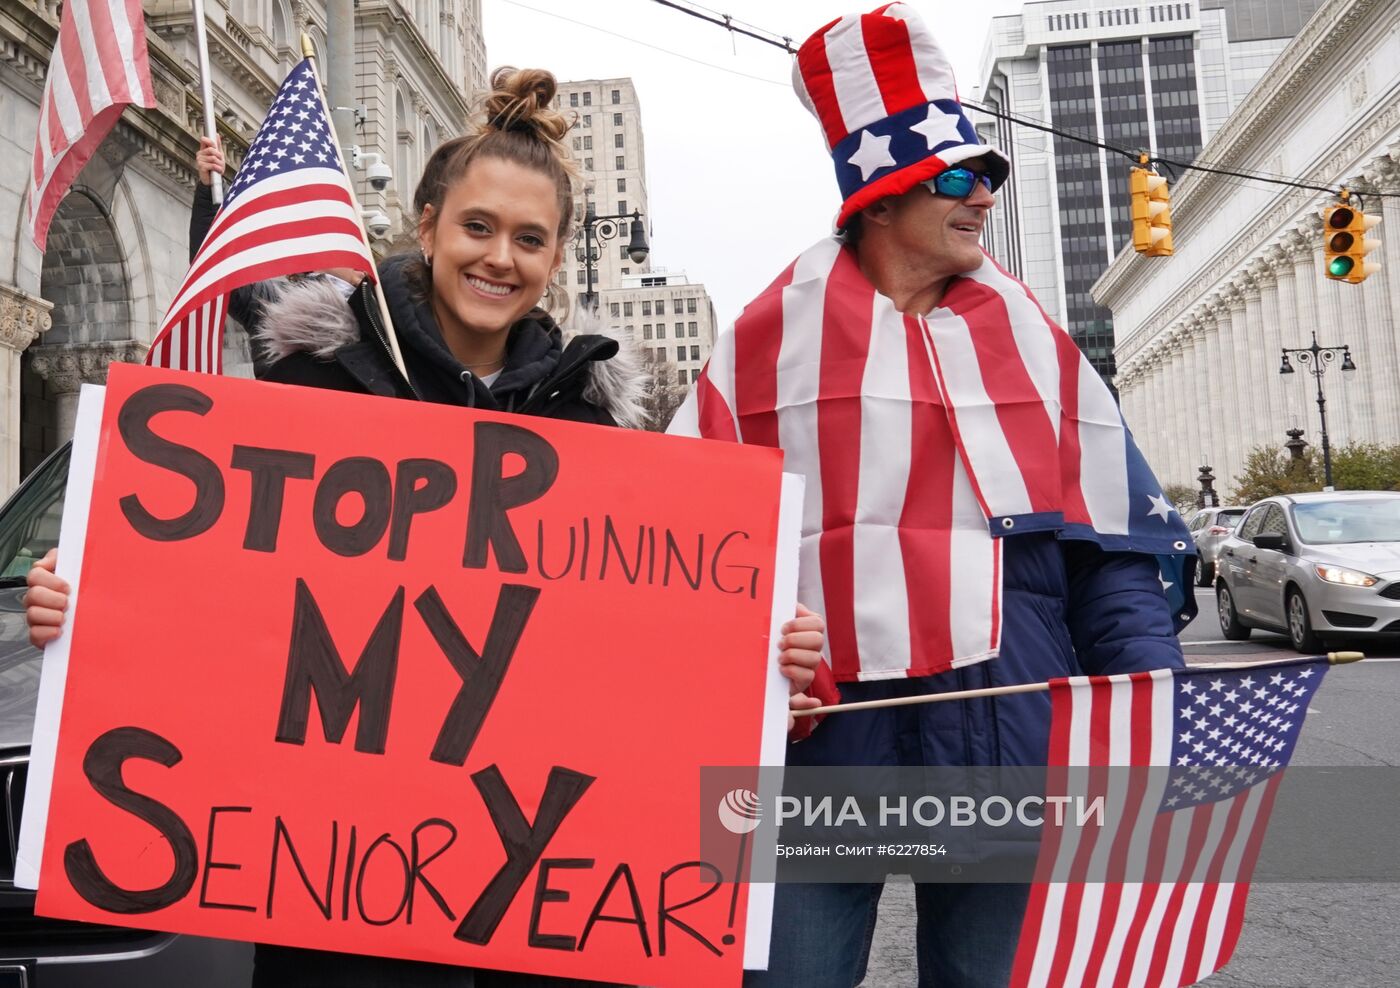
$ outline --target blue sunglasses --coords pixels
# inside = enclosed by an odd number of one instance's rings
[[[966,199],[972,192],[979,181],[989,193],[994,193],[997,187],[990,175],[974,172],[966,168],[956,167],[947,169],[936,176],[922,183],[933,195],[956,199]]]

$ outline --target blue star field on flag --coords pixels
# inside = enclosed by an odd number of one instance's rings
[[[1172,754],[1172,776],[1160,808],[1171,811],[1228,798],[1266,779],[1287,765],[1298,739],[1307,709],[1329,664],[1323,659],[1251,670],[1191,670],[1177,674],[1174,695],[1176,713]]]
[[[286,78],[253,141],[226,198],[224,208],[228,208],[248,186],[271,176],[314,167],[343,168],[318,92],[310,61],[304,59]]]

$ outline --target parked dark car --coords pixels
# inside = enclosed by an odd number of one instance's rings
[[[34,893],[15,887],[13,878],[43,652],[28,645],[23,606],[25,575],[32,564],[57,543],[69,461],[69,447],[64,445],[31,474],[0,510],[0,798],[0,988],[243,988],[251,981],[252,949],[247,944],[55,920],[33,915]]]
[[[1214,582],[1219,551],[1224,540],[1244,516],[1247,506],[1223,506],[1200,509],[1189,519],[1188,528],[1192,535],[1199,557],[1196,576],[1196,585],[1202,587],[1212,586]]]
[[[1256,502],[1222,545],[1216,582],[1217,608],[1223,635],[1234,641],[1248,638],[1253,627],[1285,632],[1298,652],[1317,653],[1325,640],[1400,635],[1400,492],[1353,491],[1283,495]]]

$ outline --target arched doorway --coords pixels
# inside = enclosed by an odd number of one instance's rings
[[[114,359],[133,359],[135,345],[130,339],[131,300],[128,273],[112,221],[97,199],[82,189],[74,189],[61,203],[51,225],[41,269],[40,296],[53,303],[51,329],[24,353],[21,376],[21,476],[26,475],[70,435],[79,386],[85,378],[92,381]]]

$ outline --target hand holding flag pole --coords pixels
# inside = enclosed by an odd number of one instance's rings
[[[193,17],[199,65],[205,135],[217,142],[218,137],[214,114],[212,81],[209,64],[207,33],[203,0],[193,0]],[[211,174],[211,189],[212,201],[216,206],[222,203],[224,196],[222,176],[218,174]]]
[[[1045,692],[1051,689],[1051,683],[1047,681],[1034,683],[867,701],[836,704],[800,710],[789,711],[793,717],[825,716],[829,714],[957,700],[965,700],[1013,694]],[[1336,651],[1325,654],[1327,661],[1333,665],[1353,663],[1365,659],[1365,653],[1357,651]],[[1272,665],[1257,663],[1224,663],[1209,666],[1213,670],[1240,670]]]

